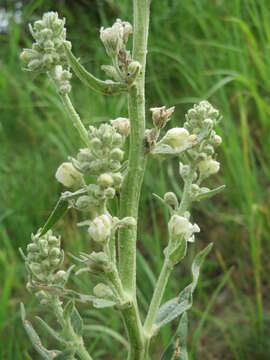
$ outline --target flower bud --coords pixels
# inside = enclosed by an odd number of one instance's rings
[[[175,109],[175,107],[173,107],[166,109],[165,105],[161,107],[151,108],[150,109],[151,113],[152,111],[152,119],[154,124],[157,129],[162,129],[166,125]]]
[[[121,173],[113,173],[112,176],[115,188],[118,189],[120,188],[123,180],[123,175],[122,177]]]
[[[169,130],[163,138],[162,137],[161,143],[171,146],[174,149],[182,148],[188,146],[186,145],[190,144],[189,133],[185,128],[173,128]]]
[[[107,188],[113,185],[114,181],[112,176],[110,174],[106,173],[99,175],[98,181],[99,185],[104,188]]]
[[[102,283],[98,283],[93,289],[93,292],[96,297],[101,298],[109,298],[113,297],[113,293],[111,289],[106,285]]]
[[[178,206],[178,200],[176,196],[173,192],[166,192],[164,196],[164,200],[166,203],[174,208],[177,208]]]
[[[190,166],[188,165],[184,165],[181,161],[179,164],[179,173],[184,181],[185,180],[188,178],[188,177],[190,173]]]
[[[119,22],[115,22],[113,26],[111,27],[106,28],[102,27],[100,30],[100,38],[104,45],[108,55],[112,57],[117,56],[119,52],[121,43],[121,34],[120,36],[121,29],[121,25]]]
[[[220,163],[213,159],[213,158],[210,157],[206,159],[199,162],[198,167],[200,172],[200,176],[204,178],[206,178],[210,176],[211,175],[215,174],[219,171],[220,167]]]
[[[62,164],[61,164],[57,170],[56,175],[55,175],[57,180],[65,186],[67,187],[80,186],[83,182],[83,178],[81,173],[75,169],[72,163],[66,162]]]
[[[118,118],[110,121],[111,125],[122,135],[124,136],[128,136],[130,133],[130,121],[128,118],[124,118],[120,117]]]
[[[124,154],[124,153],[121,149],[117,148],[116,148],[112,150],[111,154],[111,158],[116,161],[122,161]]]
[[[97,242],[104,242],[110,237],[112,224],[111,223],[111,219],[108,215],[104,214],[100,216],[95,218],[91,223],[90,228],[89,226],[88,231],[92,239]]]
[[[115,189],[111,187],[107,187],[109,188],[105,189],[104,194],[106,198],[110,199],[114,198],[115,194]]]
[[[67,272],[62,270],[60,270],[55,274],[54,281],[55,283],[59,285],[64,285],[66,283],[67,279]]]

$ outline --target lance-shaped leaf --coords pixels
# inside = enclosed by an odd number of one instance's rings
[[[59,342],[63,344],[67,344],[68,342],[64,339],[52,328],[41,318],[37,316],[35,318],[37,319],[40,324],[48,333],[49,334],[55,339]]]
[[[188,360],[187,345],[187,339],[188,321],[188,317],[186,312],[184,312],[181,318],[177,329],[170,343],[162,355],[161,360]]]
[[[73,311],[70,318],[71,324],[75,333],[81,336],[83,332],[83,321],[76,307],[74,305]]]
[[[226,188],[226,185],[222,185],[216,188],[205,192],[198,195],[195,199],[195,201],[200,201],[205,199],[210,198],[216,195],[222,191]]]
[[[118,82],[114,82],[110,80],[104,81],[98,79],[86,70],[80,63],[73,54],[69,48],[65,45],[65,50],[67,57],[69,63],[77,77],[87,86],[96,91],[104,95],[116,95],[122,92],[127,91],[127,85],[123,83]]]
[[[101,308],[112,307],[116,305],[116,302],[96,297],[96,296],[78,293],[79,292],[69,289],[60,288],[56,286],[51,286],[51,288],[61,291],[61,295],[68,298],[84,303],[92,303],[93,306],[97,308]]]
[[[25,309],[23,304],[22,302],[20,306],[21,310],[21,318],[26,332],[32,344],[35,349],[40,355],[44,360],[51,360],[55,358],[59,352],[54,350],[47,350],[42,344],[40,338],[34,329],[31,323],[27,320],[26,321],[26,316]]]
[[[172,321],[186,311],[191,308],[193,301],[193,293],[197,285],[198,280],[201,266],[205,258],[210,251],[213,245],[211,242],[207,247],[197,254],[192,264],[192,275],[193,279],[191,283],[182,291],[180,293],[177,297],[170,300],[160,307],[158,311],[156,316],[154,326],[155,324],[155,331],[156,331],[163,326]]]
[[[56,205],[45,224],[41,230],[40,234],[39,235],[40,237],[47,233],[55,224],[59,219],[63,217],[68,209],[68,202],[62,199],[62,197],[61,196]]]

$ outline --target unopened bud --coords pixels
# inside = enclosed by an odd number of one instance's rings
[[[200,172],[200,176],[204,178],[208,177],[211,175],[215,174],[219,171],[220,167],[220,163],[210,157],[206,159],[201,161],[198,165],[199,170]]]
[[[182,148],[184,148],[190,144],[189,133],[185,128],[171,128],[165,135],[161,140],[161,143],[171,146],[172,148],[176,150]]]
[[[176,196],[173,192],[166,192],[164,196],[164,200],[166,203],[174,208],[177,208],[178,206],[178,200]]]
[[[109,174],[108,173],[104,173],[99,176],[98,181],[99,185],[104,188],[107,188],[113,185],[114,183],[113,177]]]
[[[113,295],[113,293],[111,289],[106,285],[102,283],[100,283],[96,285],[93,290],[94,295],[99,298],[111,298]]]

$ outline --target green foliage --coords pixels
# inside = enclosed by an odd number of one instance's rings
[[[242,0],[222,1],[209,5],[209,1],[163,1],[155,3],[151,28],[147,90],[149,94],[149,107],[162,103],[178,104],[172,126],[179,126],[179,120],[191,102],[207,97],[223,112],[223,128],[218,131],[225,139],[221,150],[224,164],[222,177],[227,186],[226,192],[215,201],[202,203],[197,214],[202,222],[208,214],[220,214],[215,219],[212,215],[200,234],[201,241],[215,240],[215,251],[205,266],[206,276],[199,282],[197,296],[191,316],[191,329],[195,329],[194,320],[204,315],[206,320],[193,356],[208,358],[201,344],[207,341],[211,346],[212,358],[225,351],[229,359],[264,359],[269,350],[269,338],[265,338],[262,329],[269,328],[268,310],[266,302],[262,307],[262,299],[267,297],[269,237],[269,201],[267,195],[269,179],[269,109],[268,100],[270,69],[268,52],[270,19],[267,1]],[[60,105],[60,101],[52,96],[54,92],[50,82],[44,79],[37,79],[33,82],[18,67],[18,58],[21,47],[29,45],[22,27],[11,19],[9,36],[1,32],[0,95],[1,118],[0,139],[1,144],[0,169],[0,242],[1,284],[0,329],[9,335],[0,347],[0,357],[10,359],[30,359],[29,346],[16,311],[19,300],[24,296],[24,302],[30,303],[23,286],[25,281],[21,259],[16,250],[18,246],[25,247],[30,233],[45,221],[54,205],[59,188],[54,179],[55,168],[73,151],[79,140]],[[34,0],[25,3],[22,20],[25,24],[44,11],[57,10],[67,17],[72,30],[71,39],[74,44],[74,54],[80,54],[83,66],[99,73],[99,64],[104,63],[104,51],[97,46],[97,30],[101,23],[108,24],[121,14],[130,15],[129,5],[123,1],[99,1],[86,5],[82,1],[65,7],[57,2]],[[152,263],[140,269],[137,280],[140,290],[139,302],[145,305],[145,299],[149,298],[155,278],[154,274],[160,270],[165,231],[158,234],[156,226],[166,227],[161,217],[167,216],[165,209],[150,197],[154,182],[158,195],[168,190],[168,181],[177,194],[179,189],[175,181],[174,168],[165,176],[163,164],[157,167],[151,159],[145,181],[141,209],[145,221],[144,234],[140,236],[142,252]],[[77,85],[75,78],[72,82],[75,90],[73,95],[85,123],[98,123],[110,114],[126,113],[126,106],[89,93]],[[64,232],[64,248],[75,252],[85,250],[85,237],[75,232],[75,216],[73,210],[56,226]],[[222,274],[233,264],[234,274],[212,307],[210,314],[202,312],[209,300],[209,295],[222,279]],[[188,282],[188,274],[184,271],[175,275],[173,282],[166,291],[166,297],[171,298],[174,291]],[[106,350],[113,347],[121,359],[124,350],[108,338],[103,352],[97,352],[97,358],[106,358]],[[121,328],[116,316],[105,311],[99,317],[106,324]],[[169,327],[165,327],[158,342],[152,345],[159,351],[161,341],[167,345],[171,335]],[[91,349],[95,355],[101,337],[99,333],[92,333]],[[99,315],[90,312],[91,322]],[[6,2],[10,8],[14,2]]]

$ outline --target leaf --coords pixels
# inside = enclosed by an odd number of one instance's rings
[[[210,198],[216,195],[222,191],[226,188],[226,185],[222,185],[212,190],[210,190],[204,193],[199,194],[195,199],[197,201],[203,200],[209,198]]]
[[[73,328],[74,332],[80,336],[82,335],[83,331],[83,321],[76,307],[74,305],[73,310],[73,311],[70,318],[71,324]]]
[[[88,295],[82,294],[70,289],[62,289],[62,295],[84,303],[88,303],[88,302],[92,303],[94,307],[99,308],[103,308],[112,307],[116,305],[117,304],[113,301],[99,298],[92,295]]]
[[[71,318],[74,308],[74,303],[73,299],[71,300],[69,300],[66,304],[64,308],[63,315],[65,319],[67,319]]]
[[[68,208],[68,203],[65,201],[60,197],[56,205],[45,224],[42,229],[39,235],[39,237],[40,237],[47,233],[55,224],[61,217],[63,217],[66,212]]]
[[[35,317],[43,328],[55,339],[61,343],[66,344],[67,344],[67,341],[64,339],[52,328],[41,318],[37,316]]]
[[[40,355],[44,360],[50,360],[54,359],[55,355],[57,355],[57,352],[53,350],[50,351],[45,348],[42,344],[40,338],[34,329],[31,323],[27,320],[26,321],[26,316],[25,309],[23,303],[20,304],[21,317],[25,330],[32,344],[35,349]]]
[[[69,63],[77,77],[87,86],[92,89],[96,91],[105,95],[116,95],[122,92],[127,91],[127,85],[123,83],[110,81],[112,80],[103,81],[95,77],[84,68],[76,58],[68,47],[65,46],[65,50],[67,57]]]
[[[184,312],[181,318],[177,329],[170,343],[162,355],[161,360],[188,360],[187,345],[187,340],[188,321],[188,317],[186,312]]]
[[[160,307],[157,313],[155,321],[155,327],[156,331],[168,323],[172,321],[183,313],[191,308],[193,302],[193,298],[192,296],[195,289],[197,285],[198,280],[201,266],[205,258],[210,251],[213,245],[211,242],[207,247],[197,254],[192,264],[192,275],[193,279],[191,283],[185,288],[180,293],[177,297],[170,300]]]
[[[74,356],[73,356],[75,352],[73,349],[67,349],[63,351],[53,358],[53,360],[73,360],[74,358]]]

